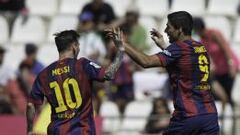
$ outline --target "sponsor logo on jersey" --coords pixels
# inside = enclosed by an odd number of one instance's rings
[[[173,55],[167,50],[163,50],[163,53],[168,56],[169,56]]]
[[[101,68],[101,66],[93,62],[90,62],[90,65],[94,66],[96,68]]]

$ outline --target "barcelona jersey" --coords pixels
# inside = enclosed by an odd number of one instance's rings
[[[161,52],[157,54],[161,63],[166,69],[169,75],[171,87],[173,91],[173,101],[175,110],[174,111],[173,116],[188,117],[206,114],[217,113],[213,97],[211,92],[210,81],[209,79],[210,75],[210,60],[207,52],[205,48],[201,43],[191,40],[187,40],[182,42],[174,42]]]
[[[66,59],[54,62],[42,71],[37,77],[33,85],[32,90],[29,97],[29,101],[37,105],[42,104],[45,96],[51,107],[51,122],[48,127],[48,134],[51,135],[96,135],[95,127],[93,115],[92,98],[92,92],[91,83],[95,80],[100,81],[104,81],[104,75],[105,69],[96,64],[88,59],[82,58],[78,60],[73,58],[66,58]]]

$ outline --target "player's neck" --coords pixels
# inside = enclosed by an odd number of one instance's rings
[[[179,41],[182,41],[180,42],[187,40],[191,40],[193,38],[189,35],[183,35],[179,37]]]
[[[59,60],[62,60],[68,58],[74,58],[74,54],[73,56],[72,52],[68,51],[64,52],[59,54]]]

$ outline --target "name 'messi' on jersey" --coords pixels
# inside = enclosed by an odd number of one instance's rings
[[[63,66],[65,67],[56,68],[52,70],[52,76],[59,75],[70,72],[70,67],[68,66]]]

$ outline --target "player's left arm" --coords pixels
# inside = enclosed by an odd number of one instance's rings
[[[111,63],[109,67],[106,69],[104,77],[105,80],[110,80],[114,78],[115,74],[119,68],[121,64],[123,57],[124,52],[119,50],[117,53],[117,54],[113,62],[114,63]]]
[[[120,30],[118,30],[118,33],[113,37],[112,35],[113,42],[118,49],[118,51],[113,62],[113,63],[110,64],[110,65],[105,71],[104,79],[106,80],[110,80],[114,78],[115,74],[119,68],[122,62],[123,57],[124,53],[124,51],[122,39]]]
[[[111,28],[104,30],[106,31],[108,36],[112,38],[117,48],[119,48],[119,50],[122,50],[133,59],[136,63],[145,68],[151,67],[162,66],[162,64],[157,56],[158,55],[147,55],[144,53],[131,46],[131,45],[125,42],[125,40],[126,36],[122,33],[120,29]]]
[[[33,121],[35,114],[35,108],[34,104],[29,102],[27,105],[26,118],[27,116],[27,135],[32,135],[33,133]]]

